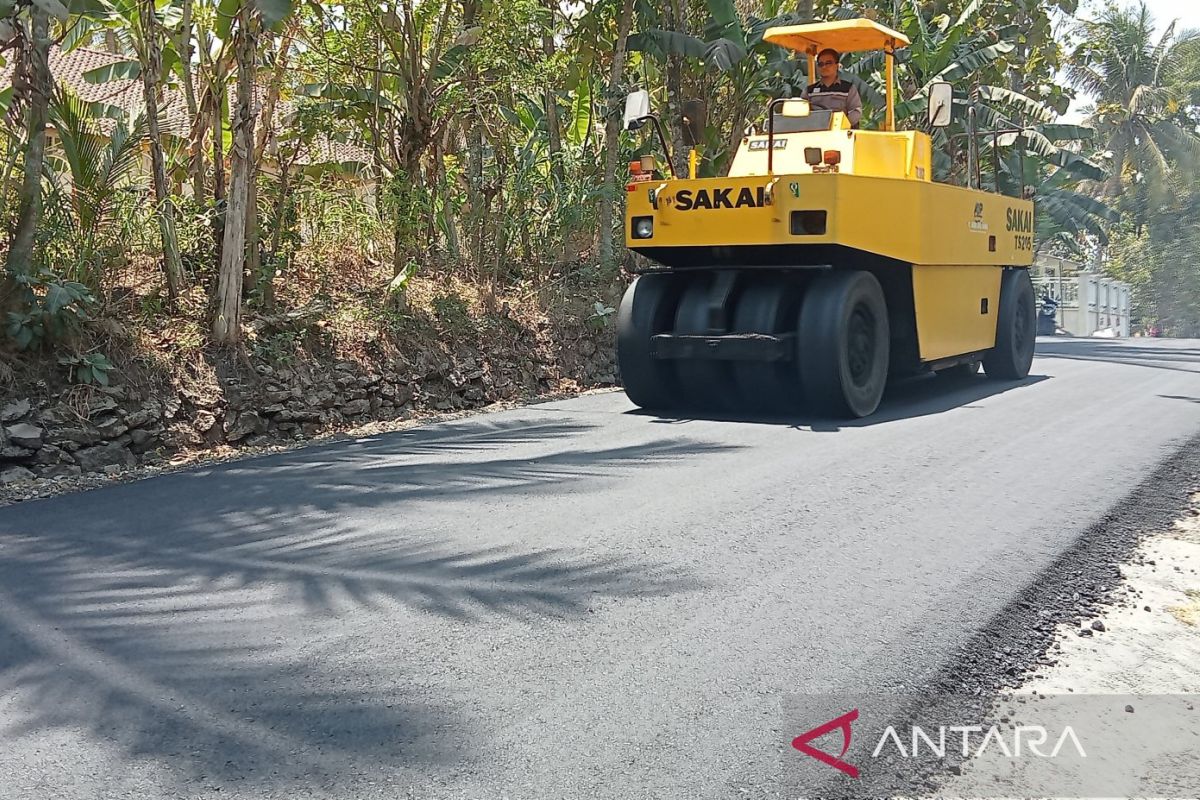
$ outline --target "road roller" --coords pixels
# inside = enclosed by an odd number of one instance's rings
[[[860,418],[875,413],[890,377],[926,372],[964,376],[983,369],[989,378],[1010,381],[1024,378],[1030,370],[1035,343],[1036,305],[1029,269],[1034,253],[1034,203],[980,188],[977,154],[968,187],[934,181],[931,136],[920,130],[896,130],[894,54],[909,43],[904,35],[867,18],[771,28],[764,39],[808,57],[810,83],[815,83],[815,55],[828,47],[841,53],[875,50],[885,54],[886,112],[881,130],[858,129],[843,112],[819,109],[800,99],[771,100],[762,126],[747,129],[724,177],[697,178],[694,147],[686,176],[674,174],[667,142],[645,92],[634,92],[626,100],[625,125],[656,130],[665,159],[645,158],[630,164],[625,221],[626,247],[649,260],[623,296],[617,319],[619,371],[630,401],[650,410],[700,409],[719,412],[816,412],[842,418]],[[944,82],[927,86],[929,129],[950,125],[954,89]]]

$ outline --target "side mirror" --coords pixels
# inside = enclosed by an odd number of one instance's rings
[[[809,101],[800,99],[786,101],[782,104],[779,112],[781,116],[788,117],[806,117],[810,115],[811,111],[811,107]]]
[[[644,90],[639,90],[629,94],[626,99],[623,121],[625,130],[635,130],[641,126],[645,117],[650,114],[650,100],[648,92]]]
[[[931,84],[929,89],[928,122],[931,127],[940,128],[949,127],[952,116],[953,89],[950,83],[940,81]]]
[[[682,131],[685,147],[695,147],[704,143],[704,133],[706,125],[706,106],[703,100],[686,100],[683,105],[683,122]]]

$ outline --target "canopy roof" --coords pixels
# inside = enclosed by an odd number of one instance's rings
[[[796,51],[814,54],[823,49],[830,48],[842,53],[905,47],[911,42],[905,35],[867,19],[858,19],[769,28],[764,35],[764,40]]]

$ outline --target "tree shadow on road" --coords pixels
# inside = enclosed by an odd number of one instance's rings
[[[1193,403],[1200,403],[1200,398],[1187,396],[1175,395],[1158,395],[1158,397],[1165,399],[1173,399],[1185,401]]]
[[[0,740],[62,729],[120,748],[129,758],[150,757],[184,782],[205,781],[220,789],[255,781],[272,787],[309,785],[323,776],[353,776],[416,763],[455,763],[474,757],[444,743],[471,739],[470,719],[411,687],[429,684],[397,663],[384,670],[354,651],[355,636],[407,653],[409,626],[427,614],[474,626],[502,616],[525,623],[586,624],[594,598],[655,596],[696,589],[699,583],[669,565],[635,558],[586,556],[569,550],[476,545],[478,531],[464,531],[459,544],[422,531],[422,503],[520,493],[549,494],[568,482],[576,493],[596,479],[727,449],[677,438],[624,447],[579,449],[576,436],[591,427],[583,424],[478,421],[373,437],[161,476],[154,479],[0,509],[0,697],[18,697],[19,714],[0,724]],[[551,452],[532,458],[505,457],[504,447],[529,442],[552,445]]]

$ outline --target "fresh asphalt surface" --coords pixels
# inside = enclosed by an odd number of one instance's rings
[[[929,379],[893,388],[877,416],[851,425],[810,419],[738,421],[663,418],[635,412],[622,393],[606,393],[214,467],[0,509],[0,798],[58,798],[710,798],[779,796],[791,738],[811,726],[782,711],[789,692],[905,690],[918,686],[1128,489],[1200,430],[1200,341],[1041,340],[1031,379],[1021,384]]]

